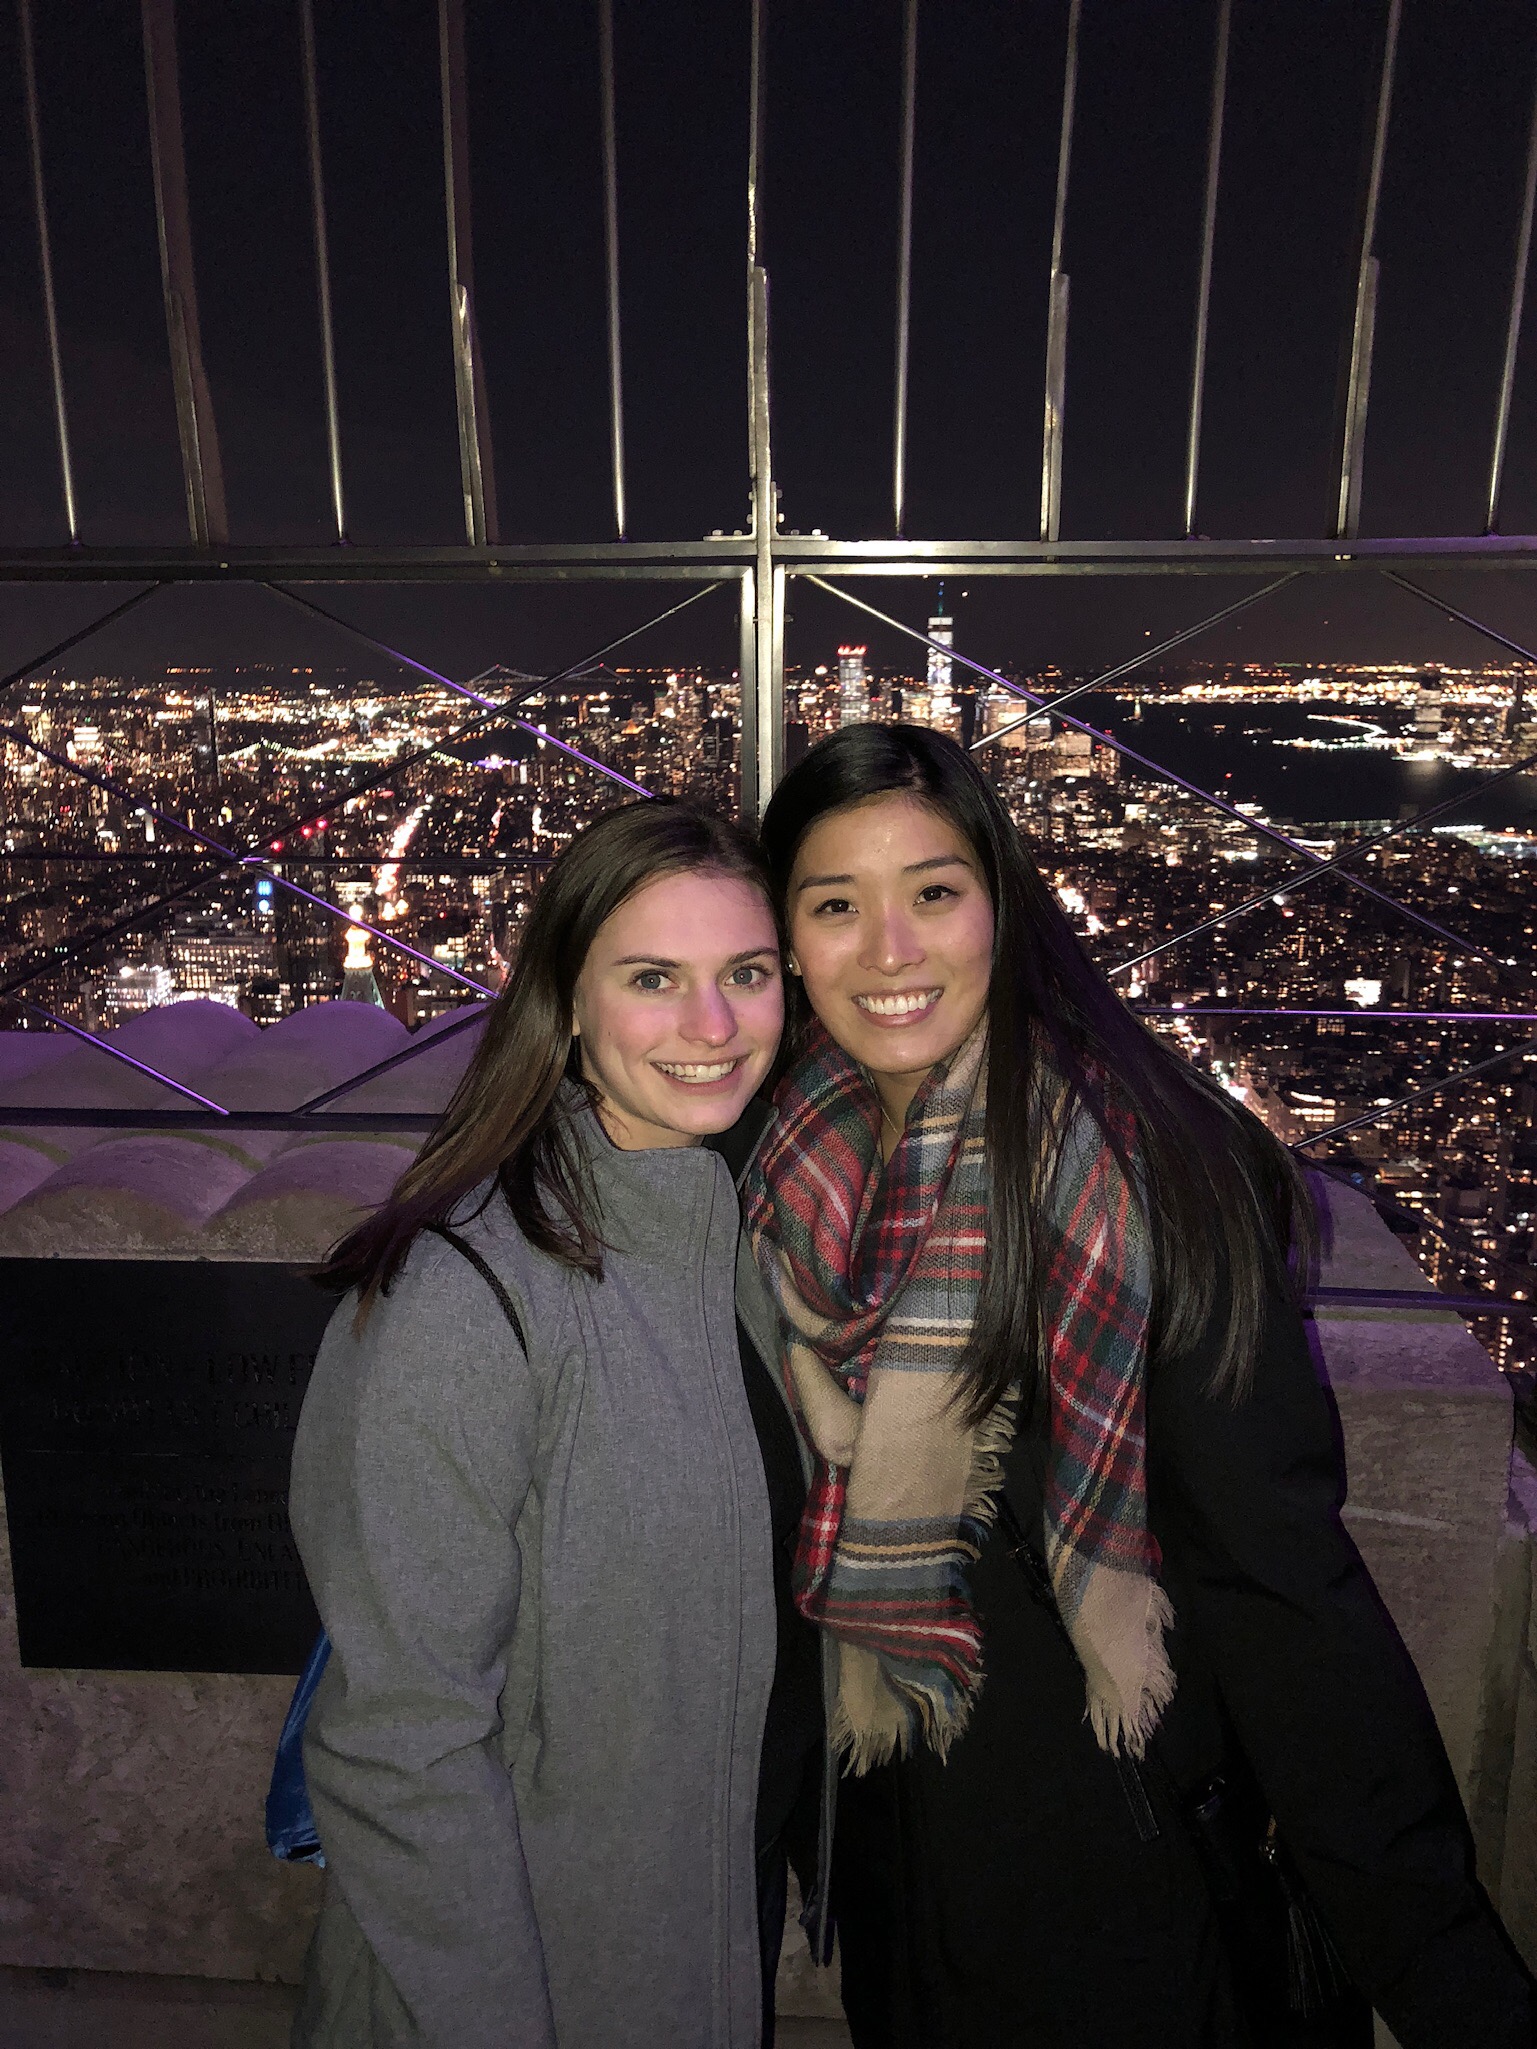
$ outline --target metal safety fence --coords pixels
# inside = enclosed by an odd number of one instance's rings
[[[1391,129],[1402,0],[1384,0],[1364,184],[1358,195],[1345,402],[1334,456],[1332,509],[1325,534],[1281,540],[1210,540],[1198,534],[1203,419],[1233,20],[1232,0],[1214,0],[1211,78],[1184,438],[1181,534],[1143,542],[1063,538],[1061,521],[1071,297],[1064,242],[1073,168],[1082,0],[1067,0],[1043,373],[1039,535],[1031,540],[908,537],[915,143],[921,85],[921,0],[891,0],[901,13],[892,389],[890,532],[848,539],[785,530],[774,466],[769,277],[761,235],[761,184],[768,119],[766,48],[769,0],[743,0],[751,52],[742,280],[748,367],[743,465],[751,512],[744,532],[655,542],[628,535],[614,0],[596,0],[612,534],[581,544],[502,540],[474,276],[464,0],[437,0],[448,314],[465,538],[462,547],[370,548],[349,541],[314,0],[295,0],[295,59],[300,68],[333,539],[325,548],[252,546],[231,537],[213,399],[202,356],[174,0],[141,0],[147,106],[164,303],[189,538],[180,547],[92,546],[83,540],[55,286],[32,0],[17,0],[29,165],[65,539],[0,552],[0,582],[140,585],[94,619],[0,677],[0,702],[168,588],[195,583],[253,586],[352,638],[407,676],[459,695],[476,708],[442,747],[494,722],[513,726],[638,800],[650,790],[525,711],[526,706],[722,587],[737,597],[741,808],[755,820],[784,769],[786,596],[811,588],[1020,702],[1021,715],[970,742],[980,755],[1026,719],[1049,718],[1296,860],[1281,879],[1108,966],[1113,979],[1330,876],[1497,976],[1518,964],[1358,871],[1383,846],[1421,833],[1493,787],[1537,769],[1537,753],[1513,759],[1455,797],[1318,858],[1295,835],[1252,814],[1068,709],[1307,579],[1377,578],[1537,670],[1537,652],[1421,582],[1422,565],[1531,566],[1537,539],[1498,531],[1537,189],[1537,98],[1527,139],[1498,384],[1493,392],[1482,534],[1363,539],[1360,524],[1380,277],[1378,226]],[[118,917],[32,950],[0,975],[0,999],[137,1067],[185,1102],[185,1109],[132,1112],[135,1126],[213,1119],[295,1129],[348,1120],[347,1093],[476,1021],[474,1014],[420,1034],[403,1052],[286,1113],[231,1112],[29,995],[38,983],[127,933],[151,931],[231,874],[251,873],[482,1001],[485,985],[297,878],[273,850],[322,816],[296,814],[276,830],[219,837],[138,796],[130,785],[40,741],[14,714],[0,725],[5,743],[145,814],[183,846],[188,875],[132,902]],[[1217,576],[1259,579],[1256,587],[1066,690],[1047,695],[931,636],[850,584],[943,577]],[[623,633],[511,694],[492,695],[368,634],[315,594],[360,582],[573,586],[617,581],[691,588]],[[1307,1152],[1536,1051],[1530,1037],[1298,1140]],[[1372,1012],[1201,1005],[1183,1016],[1450,1019],[1532,1026],[1524,1009]],[[327,809],[385,785],[435,750],[399,755],[329,799]],[[11,1121],[112,1123],[112,1112],[8,1111]],[[1507,723],[1514,738],[1525,712],[1518,674]]]

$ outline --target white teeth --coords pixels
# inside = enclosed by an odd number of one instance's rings
[[[920,1012],[930,1007],[941,993],[935,989],[921,992],[883,996],[857,996],[854,1000],[862,1008],[876,1016],[902,1016]]]
[[[720,1080],[730,1074],[739,1063],[735,1059],[723,1062],[709,1064],[695,1063],[655,1063],[663,1072],[686,1082],[704,1083]]]

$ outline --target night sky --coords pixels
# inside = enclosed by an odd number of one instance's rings
[[[1329,520],[1340,356],[1353,294],[1354,236],[1386,0],[1236,0],[1198,525],[1209,535],[1320,535]],[[1038,519],[1042,362],[1066,0],[924,0],[920,42],[909,531],[920,536],[1028,536]],[[1371,535],[1479,531],[1537,54],[1537,16],[1525,0],[1406,0],[1378,249],[1384,266],[1362,526]],[[1063,533],[1134,538],[1177,534],[1215,5],[1209,0],[1086,0],[1066,265],[1073,281]],[[476,266],[504,539],[602,539],[610,532],[596,12],[585,0],[468,0]],[[901,0],[772,0],[763,255],[771,274],[776,460],[786,526],[859,536],[888,532]],[[624,337],[631,529],[683,538],[746,524],[743,287],[747,0],[617,0]],[[435,10],[430,0],[316,0],[350,527],[360,543],[462,540],[446,290]],[[236,540],[325,542],[329,516],[295,8],[288,0],[181,0],[183,91],[203,327]],[[134,0],[35,0],[47,161],[79,489],[88,541],[185,539],[148,157],[139,12]],[[12,11],[0,10],[0,546],[62,540]],[[454,671],[561,662],[667,602],[666,590],[336,592],[335,606]],[[1232,580],[1074,580],[952,587],[968,651],[1024,664],[1110,660],[1239,594]],[[1202,654],[1475,659],[1482,645],[1398,594],[1317,582],[1199,644]],[[100,665],[207,659],[349,660],[345,641],[294,624],[274,600],[210,592],[164,596],[102,645]],[[1537,529],[1537,288],[1517,378],[1504,514],[1507,531]],[[98,591],[0,592],[0,663],[105,604]],[[1431,581],[1518,636],[1537,640],[1531,573],[1428,571]],[[722,595],[636,649],[636,659],[734,661],[733,605]],[[793,599],[789,658],[824,660],[839,638],[868,636],[827,599]],[[933,590],[882,582],[869,594],[920,623]]]

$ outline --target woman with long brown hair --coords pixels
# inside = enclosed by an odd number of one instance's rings
[[[821,1735],[816,1638],[789,1607],[785,1545],[805,1494],[792,1423],[738,1318],[772,1348],[772,1314],[739,1247],[737,1190],[719,1150],[775,1058],[783,1013],[779,947],[760,854],[739,828],[679,805],[652,801],[609,814],[556,860],[530,912],[515,965],[444,1119],[386,1204],[337,1247],[323,1276],[342,1296],[315,1365],[297,1436],[290,1512],[332,1653],[308,1720],[303,1760],[328,1877],[294,2040],[308,2049],[659,2049],[757,2049],[784,1916],[783,1839]]]
[[[1182,2049],[1370,2041],[1369,1998],[1407,2049],[1513,2049],[1534,2039],[1530,1983],[1474,1879],[1466,1819],[1426,1701],[1337,1514],[1344,1487],[1333,1416],[1309,1355],[1292,1279],[1313,1241],[1310,1193],[1287,1149],[1126,1010],[1078,943],[997,795],[954,741],[918,727],[859,725],[821,742],[780,783],[762,827],[800,990],[776,1120],[748,1179],[748,1229],[780,1310],[786,1375],[819,1462],[801,1530],[795,1596],[832,1645],[838,1674],[830,1731],[842,1759],[832,1897],[842,1948],[844,2000],[858,2049]],[[1314,1976],[1312,2015],[1291,2010],[1276,1919]]]

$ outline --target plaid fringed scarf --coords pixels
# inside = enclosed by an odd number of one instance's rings
[[[1008,1400],[977,1428],[966,1426],[953,1399],[983,1280],[989,1196],[984,1138],[986,1046],[983,1028],[925,1082],[883,1171],[878,1098],[868,1076],[819,1028],[776,1094],[778,1117],[747,1179],[747,1223],[756,1258],[780,1309],[788,1386],[820,1463],[802,1522],[795,1573],[796,1605],[838,1640],[840,1677],[831,1735],[856,1773],[926,1740],[942,1757],[965,1726],[983,1677],[981,1633],[968,1588],[1015,1423]],[[1046,1327],[1050,1428],[1044,1539],[1056,1599],[1086,1673],[1087,1711],[1102,1747],[1139,1754],[1174,1689],[1163,1637],[1173,1615],[1156,1578],[1157,1552],[1146,1526],[1143,1374],[1150,1301],[1149,1245],[1140,1200],[1092,1116],[1081,1104],[1061,1117],[1045,1178],[1051,1221]],[[1112,1110],[1118,1140],[1135,1135],[1130,1117]]]

